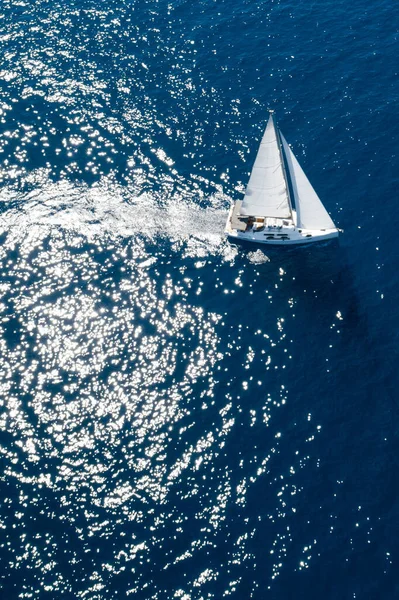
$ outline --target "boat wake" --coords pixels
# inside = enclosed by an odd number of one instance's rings
[[[88,239],[110,239],[132,237],[137,237],[150,243],[159,243],[161,239],[174,243],[185,243],[188,254],[203,256],[209,253],[214,254],[230,255],[234,250],[225,242],[223,232],[226,210],[227,198],[221,193],[217,193],[208,199],[208,205],[205,209],[192,201],[172,196],[166,200],[147,193],[136,194],[117,184],[106,180],[93,186],[77,185],[67,181],[54,183],[49,181],[24,193],[19,192],[12,188],[5,188],[0,194],[0,205],[10,207],[0,214],[0,230],[7,233],[16,243],[40,227],[40,231],[48,233],[55,228],[84,236]]]
[[[253,252],[249,252],[247,256],[248,256],[249,261],[253,264],[262,264],[270,262],[270,258],[266,255],[259,249]]]

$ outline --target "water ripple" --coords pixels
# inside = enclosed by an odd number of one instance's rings
[[[238,5],[200,0],[193,11],[189,2],[108,2],[106,8],[92,2],[12,2],[4,0],[1,10],[3,57],[0,73],[0,412],[2,593],[7,599],[41,597],[106,599],[127,596],[150,599],[257,598],[394,597],[395,452],[396,334],[394,303],[385,305],[397,292],[396,224],[375,208],[395,197],[394,58],[394,20],[387,2],[374,7],[336,3],[333,8],[243,1]],[[239,248],[225,241],[222,234],[228,204],[242,193],[269,106],[277,107],[288,136],[333,215],[346,221],[340,247],[280,251]]]

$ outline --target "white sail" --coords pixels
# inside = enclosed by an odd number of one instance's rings
[[[304,172],[281,132],[280,131],[284,152],[286,157],[293,189],[297,214],[297,226],[308,229],[334,229],[335,225],[329,215]]]
[[[252,216],[287,218],[291,217],[291,212],[287,186],[284,174],[281,153],[272,115],[270,116],[258,152],[251,174],[241,209],[241,214]]]

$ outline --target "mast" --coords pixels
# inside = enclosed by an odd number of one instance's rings
[[[292,220],[293,218],[292,214],[293,210],[290,188],[288,181],[283,152],[281,139],[280,132],[275,119],[274,111],[270,111],[273,123],[274,128],[276,133],[277,144],[279,149],[280,157],[282,168],[284,178],[287,191],[287,195],[289,207]]]
[[[299,228],[301,226],[300,221],[300,206],[298,189],[293,166],[293,162],[292,157],[293,155],[291,150],[283,135],[280,132],[280,139],[282,143],[282,149],[285,159],[287,167],[286,171],[289,181],[291,185],[290,190],[292,190],[293,196],[295,202],[296,220],[296,224]],[[291,205],[293,200],[290,197]]]

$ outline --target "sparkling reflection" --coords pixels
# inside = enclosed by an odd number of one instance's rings
[[[363,569],[377,574],[373,582],[392,576],[395,556],[383,533],[390,512],[374,510],[383,496],[396,497],[388,487],[393,477],[374,458],[383,455],[383,465],[395,464],[391,446],[395,419],[381,417],[384,394],[390,391],[375,349],[389,347],[382,360],[394,369],[395,345],[379,327],[378,336],[370,334],[381,303],[393,289],[374,278],[393,262],[379,237],[370,256],[361,236],[372,228],[365,221],[350,235],[362,245],[375,308],[372,319],[363,315],[367,287],[358,299],[345,255],[325,250],[277,253],[271,249],[243,249],[226,243],[221,235],[230,199],[241,193],[266,107],[254,82],[271,81],[267,94],[274,106],[279,98],[288,124],[293,103],[286,82],[300,85],[298,62],[305,60],[301,48],[288,57],[278,35],[267,34],[275,49],[273,64],[266,52],[264,66],[247,60],[242,50],[260,24],[262,40],[268,27],[285,18],[313,36],[328,29],[314,27],[306,9],[302,18],[275,3],[266,10],[263,3],[215,11],[210,2],[198,2],[192,23],[187,3],[109,2],[106,7],[77,3],[13,2],[4,0],[1,12],[3,52],[0,74],[0,453],[2,465],[0,504],[0,549],[5,597],[116,598],[170,599],[292,597],[294,587],[311,598],[314,582],[357,571],[361,556]],[[335,198],[334,178],[324,177],[326,189]],[[343,143],[331,164],[342,166]],[[370,176],[363,198],[372,198],[372,180]],[[329,121],[342,122],[342,108]],[[309,146],[296,140],[305,157]],[[373,403],[372,390],[378,390],[378,403]],[[346,103],[349,84],[343,83]],[[295,119],[306,116],[297,108]]]

